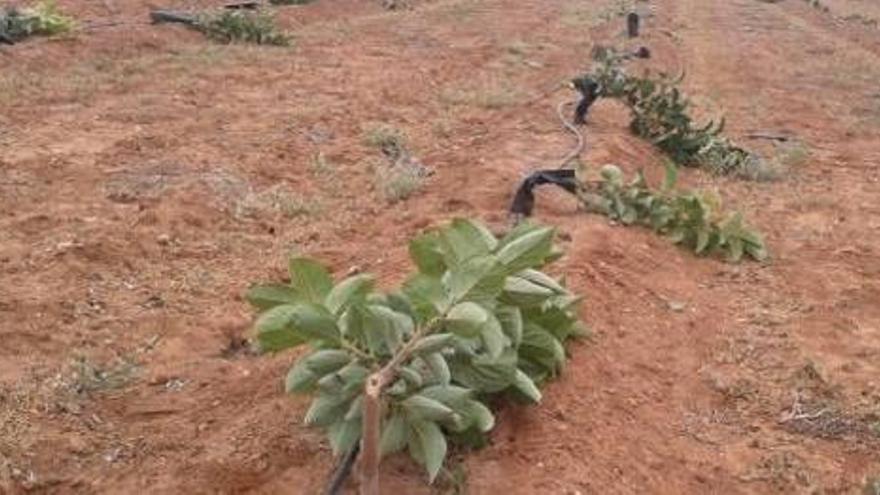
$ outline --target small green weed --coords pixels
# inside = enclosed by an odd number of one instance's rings
[[[18,41],[31,36],[52,36],[72,31],[75,26],[74,20],[59,11],[54,0],[45,0],[30,8],[18,9],[14,7],[10,7],[0,10],[0,34],[12,41]]]
[[[273,17],[265,12],[248,12],[240,10],[224,10],[200,15],[197,19],[195,27],[204,33],[208,38],[224,43],[251,43],[265,45],[286,46],[290,45],[290,38],[278,30]]]

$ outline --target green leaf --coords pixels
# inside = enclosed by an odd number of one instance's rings
[[[508,273],[514,273],[526,268],[541,266],[546,258],[551,253],[554,228],[544,227],[535,230],[514,240],[500,249],[497,253],[497,257],[500,263],[508,269]]]
[[[480,335],[482,328],[489,320],[490,315],[487,310],[475,303],[471,302],[463,302],[453,307],[449,312],[445,321],[448,330],[457,335],[468,338]]]
[[[387,350],[392,354],[401,346],[405,335],[403,330],[408,329],[407,334],[412,332],[412,323],[406,315],[402,315],[384,306],[374,305],[369,305],[366,310],[370,316],[368,325],[372,326],[367,331],[375,331],[380,334]]]
[[[317,340],[332,343],[338,343],[340,334],[334,318],[323,306],[307,303],[299,303],[295,305],[277,306],[263,314],[257,322],[258,338],[263,349],[270,350],[280,350],[277,346],[278,342],[285,343]],[[274,347],[266,347],[266,343]]]
[[[511,349],[506,349],[498,359],[492,359],[485,356],[479,356],[472,358],[458,356],[448,361],[454,382],[466,387],[471,388],[480,393],[491,393],[498,392],[508,387],[513,381],[515,376],[517,359],[516,352]]]
[[[447,333],[442,333],[426,336],[413,346],[413,354],[418,355],[432,354],[442,350],[450,345],[455,337],[451,334]]]
[[[352,397],[341,394],[323,394],[317,396],[313,401],[304,419],[304,423],[308,426],[326,427],[342,419],[348,410]]]
[[[461,409],[460,414],[467,417],[481,432],[487,432],[493,430],[495,423],[495,418],[491,411],[482,403],[476,400],[468,400]]]
[[[451,300],[457,302],[467,299],[482,302],[490,302],[494,300],[503,287],[504,273],[499,267],[497,260],[491,255],[481,255],[473,257],[450,269],[448,276],[443,279]]]
[[[245,298],[251,305],[260,310],[265,310],[270,309],[276,306],[295,303],[299,301],[299,297],[295,289],[287,285],[273,284],[259,285],[251,287],[245,294]]]
[[[301,333],[296,332],[291,323],[294,315],[298,310],[298,305],[280,305],[272,308],[263,313],[256,322],[257,338],[261,352],[276,352],[297,346],[307,341],[306,337]]]
[[[485,348],[489,357],[496,358],[500,356],[505,347],[509,346],[510,342],[504,334],[500,323],[494,315],[489,314],[487,323],[482,326],[480,331],[480,335]]]
[[[506,278],[502,300],[507,303],[517,306],[524,307],[539,305],[547,299],[555,294],[554,291],[543,286],[539,285],[517,276],[511,276]]]
[[[502,330],[511,341],[514,347],[519,347],[522,338],[523,324],[523,317],[519,308],[514,306],[502,306],[497,309],[495,314],[501,324]]]
[[[413,456],[422,459],[429,476],[429,482],[433,483],[443,464],[447,450],[447,445],[445,437],[437,424],[429,421],[418,421],[411,424],[413,438],[418,450],[418,454]]]
[[[737,237],[735,237],[728,240],[729,259],[734,262],[739,262],[743,256],[744,248],[742,240]]]
[[[661,187],[661,192],[668,192],[672,191],[675,187],[677,182],[678,173],[678,169],[674,162],[667,160],[665,162],[665,174],[663,183]]]
[[[289,272],[291,279],[291,284],[301,295],[306,301],[318,304],[322,303],[327,295],[331,290],[333,286],[333,281],[329,274],[323,266],[316,262],[310,259],[297,257],[289,260]]]
[[[421,319],[421,321],[426,321],[444,312],[447,308],[449,299],[442,284],[439,279],[423,274],[419,274],[405,281],[403,288],[403,292],[412,304],[415,312]]]
[[[697,239],[695,249],[695,253],[699,254],[703,253],[709,245],[710,237],[710,231],[706,228],[702,228],[697,233]]]
[[[361,420],[351,420],[335,423],[329,426],[328,431],[328,435],[334,456],[339,456],[350,451],[361,438],[362,424]]]
[[[413,389],[417,389],[423,386],[423,380],[421,374],[417,371],[410,367],[404,366],[400,368],[399,367],[398,372],[399,376],[405,380]]]
[[[344,418],[346,421],[361,420],[363,416],[363,395],[357,395],[351,404]]]
[[[746,243],[745,248],[745,252],[757,261],[762,261],[768,258],[769,254],[763,244]]]
[[[342,314],[352,303],[364,301],[367,295],[373,290],[374,280],[372,276],[365,274],[350,277],[337,284],[328,294],[324,302],[325,305],[330,312],[338,316]]]
[[[524,327],[523,339],[518,350],[520,356],[534,361],[542,365],[546,370],[552,374],[561,369],[565,362],[565,352],[563,347],[559,341],[550,333],[546,330],[532,323],[527,322]]]
[[[445,358],[439,353],[434,353],[423,356],[422,358],[427,365],[433,377],[441,384],[448,384],[451,379],[451,373]]]
[[[518,277],[561,294],[568,292],[558,281],[542,272],[534,269],[525,269],[516,274]]]
[[[426,387],[419,391],[419,395],[439,402],[454,410],[460,408],[463,404],[471,399],[474,393],[471,389],[466,388],[454,385],[436,385]]]
[[[515,376],[514,387],[521,392],[530,400],[534,403],[539,403],[542,398],[541,392],[539,390],[532,379],[521,370],[517,370]]]
[[[443,421],[453,419],[454,411],[439,401],[417,394],[409,397],[401,402],[401,406],[407,413],[407,417],[418,420]]]
[[[351,362],[352,357],[347,351],[336,349],[317,350],[303,359],[304,364],[308,367],[311,372],[319,376],[323,376],[334,371],[338,370]]]
[[[392,414],[382,426],[382,431],[380,441],[380,447],[381,455],[384,456],[398,452],[404,448],[407,442],[407,424],[402,414]]]
[[[409,243],[409,252],[411,258],[417,266],[420,272],[427,275],[438,277],[442,275],[446,269],[442,248],[438,234],[435,231],[418,236]]]
[[[285,390],[287,393],[304,392],[312,389],[320,377],[311,372],[308,367],[304,364],[303,360],[299,360],[296,364],[291,367],[285,379]]]
[[[475,222],[459,218],[453,220],[450,225],[439,231],[446,266],[453,269],[471,258],[488,254],[496,247],[497,241],[485,227]]]
[[[317,382],[322,391],[331,393],[341,391],[348,392],[352,392],[361,390],[370,372],[367,368],[360,364],[355,362],[351,362],[340,369],[328,372]],[[317,372],[316,375],[320,376]]]

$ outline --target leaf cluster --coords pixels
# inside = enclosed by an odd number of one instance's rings
[[[309,425],[324,428],[335,453],[347,452],[361,438],[363,391],[367,378],[393,360],[400,363],[383,397],[381,448],[383,455],[404,451],[425,467],[432,482],[444,462],[448,440],[480,446],[496,421],[486,401],[499,394],[536,404],[542,398],[538,386],[559,373],[566,360],[563,342],[582,331],[574,309],[579,300],[555,279],[538,270],[559,255],[552,245],[554,230],[524,223],[499,240],[480,223],[458,218],[443,228],[420,235],[411,241],[409,251],[418,271],[407,278],[398,291],[376,292],[371,276],[360,274],[335,282],[323,267],[309,259],[295,258],[290,261],[290,283],[253,286],[246,296],[260,314],[255,325],[261,350],[275,352],[302,345],[309,349],[292,367],[284,380],[287,392],[311,393],[314,398],[304,420]]]
[[[761,158],[734,144],[722,134],[724,127],[724,118],[717,122],[711,120],[704,125],[697,125],[689,112],[691,103],[678,87],[683,77],[672,78],[662,73],[653,78],[649,73],[643,77],[628,75],[621,64],[626,57],[611,49],[605,49],[597,52],[597,63],[589,77],[601,85],[600,95],[619,99],[628,105],[631,111],[630,129],[632,133],[650,141],[666,153],[672,160],[681,165],[705,167],[716,173],[726,174],[754,168],[752,162]]]
[[[279,31],[272,15],[262,11],[255,11],[222,9],[212,12],[204,13],[198,16],[194,27],[211,39],[224,43],[250,43],[263,45],[289,46],[290,38],[284,33]]]
[[[30,8],[19,9],[14,7],[8,7],[0,10],[0,33],[12,41],[18,41],[33,35],[50,36],[70,32],[75,26],[74,20],[59,11],[54,0],[45,0]]]
[[[580,197],[588,210],[601,213],[625,225],[643,225],[667,236],[674,242],[693,250],[696,254],[724,253],[729,260],[737,262],[746,256],[759,261],[767,258],[768,254],[761,235],[744,223],[742,216],[739,212],[727,213],[723,210],[720,198],[716,195],[705,192],[676,192],[677,172],[674,164],[668,163],[664,182],[659,190],[650,188],[641,170],[631,181],[626,182],[620,169],[613,165],[605,165],[600,172],[600,181],[594,189],[581,191]]]

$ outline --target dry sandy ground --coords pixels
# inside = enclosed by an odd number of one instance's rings
[[[72,38],[26,42],[0,53],[0,493],[318,493],[333,460],[321,435],[299,425],[307,400],[282,394],[281,377],[295,356],[259,357],[246,351],[251,314],[240,295],[251,282],[280,278],[290,250],[317,257],[341,276],[354,267],[374,273],[389,287],[408,273],[406,239],[453,216],[473,216],[500,225],[513,188],[526,171],[555,162],[571,143],[554,116],[562,94],[547,90],[586,69],[592,45],[619,41],[622,21],[610,14],[620,2],[592,0],[441,0],[416,2],[411,10],[387,12],[375,1],[329,0],[279,10],[279,22],[296,35],[295,48],[221,47],[175,26],[149,26],[144,0],[60,1],[87,27]],[[703,117],[725,112],[732,137],[788,165],[780,181],[760,183],[718,178],[691,169],[681,172],[686,185],[715,188],[765,233],[774,258],[766,265],[697,258],[644,230],[621,228],[576,211],[574,201],[555,191],[541,192],[536,217],[561,229],[567,254],[552,269],[587,297],[581,311],[596,337],[571,346],[571,364],[537,407],[502,406],[490,447],[453,455],[449,464],[464,471],[471,494],[785,493],[861,494],[880,476],[880,29],[847,17],[853,10],[880,17],[875,2],[828,0],[829,14],[798,0],[654,0],[636,4],[646,16],[643,41],[655,53],[647,67],[688,74],[684,83]],[[387,204],[373,188],[376,151],[363,144],[363,131],[379,121],[406,131],[416,154],[437,171],[422,190],[402,203]],[[595,166],[612,162],[659,177],[663,157],[626,132],[627,113],[613,102],[600,102],[591,116],[585,162]],[[426,488],[421,471],[404,458],[385,463],[385,485],[407,493],[455,493],[461,484]],[[784,132],[798,139],[793,152],[746,136],[750,131]]]

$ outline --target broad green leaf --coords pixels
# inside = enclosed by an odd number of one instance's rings
[[[430,421],[418,421],[411,424],[412,433],[418,446],[419,453],[427,471],[429,476],[429,482],[433,483],[442,466],[446,455],[447,445],[445,437],[437,424]]]
[[[362,419],[363,413],[363,395],[357,395],[351,403],[349,408],[344,418],[347,421],[359,420]]]
[[[382,431],[380,441],[380,450],[383,457],[400,451],[406,446],[408,426],[403,415],[396,413],[388,418],[382,426]]]
[[[436,385],[426,387],[419,391],[419,395],[439,402],[454,410],[456,410],[472,398],[474,392],[470,389],[454,385]]]
[[[537,387],[530,377],[520,370],[517,370],[515,376],[514,387],[521,392],[534,403],[537,403],[541,401],[542,395]]]
[[[361,420],[351,420],[334,423],[330,425],[327,431],[331,446],[334,456],[339,456],[350,451],[361,438],[362,424]]]
[[[306,336],[292,328],[293,315],[298,312],[298,305],[280,305],[272,308],[263,313],[256,322],[257,338],[260,348],[264,352],[276,352],[297,346],[307,341]]]
[[[295,257],[289,261],[289,272],[291,279],[291,284],[300,294],[306,301],[318,304],[323,303],[326,296],[331,290],[333,286],[333,281],[329,274],[323,266],[311,259]]]
[[[300,392],[311,390],[317,382],[320,377],[316,376],[304,363],[303,360],[299,360],[296,364],[291,367],[285,379],[285,390],[287,393]]]
[[[448,384],[451,379],[451,373],[445,358],[439,353],[434,353],[423,356],[422,358],[427,365],[434,379],[441,384]]]
[[[454,220],[439,232],[446,266],[451,270],[473,257],[485,255],[491,252],[497,244],[497,240],[483,226],[469,220],[459,219]]]
[[[323,376],[337,370],[350,363],[352,359],[351,355],[347,351],[336,349],[317,350],[303,359],[304,363],[309,369],[313,373],[319,376]]]
[[[245,299],[253,306],[260,310],[265,310],[270,309],[276,306],[295,303],[299,301],[299,297],[295,289],[287,285],[273,284],[259,285],[251,287],[245,294]]]
[[[502,299],[505,302],[516,306],[525,307],[539,305],[547,299],[555,294],[554,291],[543,286],[539,285],[517,276],[506,277]]]
[[[399,376],[407,382],[411,388],[416,389],[420,388],[423,384],[423,380],[421,374],[413,368],[406,366],[402,366],[404,367],[399,368],[398,371]]]
[[[361,274],[347,278],[335,286],[328,294],[324,302],[328,310],[335,315],[339,316],[347,309],[349,305],[355,302],[362,302],[372,290],[374,285],[374,280],[372,276],[365,274]]]
[[[494,358],[499,357],[504,349],[510,345],[510,341],[503,333],[500,322],[490,313],[487,322],[482,327],[480,331],[480,336],[489,357]]]
[[[439,279],[423,274],[419,274],[405,281],[403,288],[403,292],[412,304],[414,310],[423,322],[445,312],[448,306],[448,297],[442,284]]]
[[[561,368],[565,362],[565,352],[563,347],[559,341],[550,333],[546,330],[534,324],[527,322],[524,327],[523,339],[518,350],[521,357],[529,359],[541,364],[552,374]]]
[[[457,302],[467,299],[469,300],[490,301],[496,297],[503,287],[504,273],[499,268],[498,263],[494,256],[488,254],[473,257],[450,269],[447,276],[442,279],[452,301]]]
[[[572,311],[555,306],[551,306],[546,308],[530,308],[523,313],[524,319],[530,323],[537,325],[551,334],[561,342],[574,335],[577,330],[575,326],[577,319],[576,315]]]
[[[426,336],[413,346],[413,354],[418,355],[432,354],[442,350],[450,345],[455,337],[451,334],[447,333],[442,333]]]
[[[568,292],[558,281],[542,272],[534,269],[525,269],[516,274],[518,277],[561,294]]]
[[[365,382],[370,372],[366,367],[355,362],[352,362],[335,371],[328,372],[317,382],[322,391],[329,392],[336,392],[340,391],[351,392],[362,389]]]
[[[479,393],[491,393],[498,392],[508,387],[513,381],[515,376],[517,359],[516,352],[511,349],[506,349],[499,358],[494,360],[484,356],[478,356],[471,359],[457,356],[448,361],[454,382],[473,389]]]
[[[420,272],[427,275],[438,277],[446,270],[441,244],[438,236],[436,232],[431,232],[419,236],[413,239],[409,245],[409,252],[411,258],[417,266]]]
[[[439,401],[417,394],[409,397],[401,402],[401,407],[407,412],[407,416],[415,420],[423,420],[438,421],[449,420],[454,416],[454,411]]]
[[[493,430],[495,423],[495,418],[491,411],[482,403],[476,400],[466,401],[460,412],[463,416],[467,416],[470,421],[482,432],[487,432]]]
[[[547,227],[543,227],[526,234],[501,248],[497,253],[497,257],[500,263],[508,269],[508,273],[514,273],[523,269],[542,265],[545,259],[551,252],[554,229]]]
[[[471,302],[463,302],[453,307],[449,312],[445,321],[448,330],[457,335],[469,338],[479,336],[483,326],[488,323],[490,315],[487,310],[475,303]]]
[[[287,313],[287,328],[293,331],[293,333],[304,340],[317,340],[332,343],[338,342],[340,334],[335,319],[323,306],[307,303],[299,303],[291,307],[293,309]],[[280,306],[270,310],[266,314],[280,308],[286,308],[289,306]]]
[[[308,426],[326,427],[342,419],[348,410],[353,397],[341,394],[322,394],[315,397],[304,419],[304,423]]]
[[[502,330],[511,341],[514,347],[519,347],[522,338],[523,324],[523,317],[519,308],[514,306],[502,306],[497,308],[495,314],[501,324]]]

